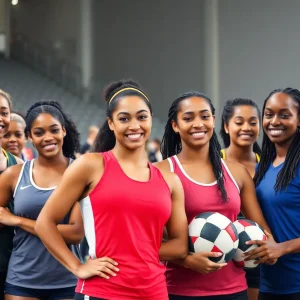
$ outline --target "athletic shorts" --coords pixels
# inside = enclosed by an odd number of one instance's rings
[[[74,300],[105,300],[107,299],[93,297],[91,296],[83,295],[85,294],[76,293],[75,296]]]
[[[300,293],[288,294],[275,294],[259,292],[259,300],[299,300],[300,298]]]
[[[187,296],[173,295],[169,295],[169,300],[248,300],[247,292],[246,290],[244,291],[232,294],[226,295],[207,296]]]
[[[260,281],[260,266],[255,267],[257,268],[253,268],[245,269],[246,275],[246,277],[248,288],[254,288],[259,289]]]
[[[75,290],[76,286],[64,288],[52,289],[36,289],[20,287],[15,285],[10,284],[6,282],[5,285],[5,294],[16,296],[26,297],[37,298],[43,300],[56,300],[69,299],[73,299],[75,294]]]

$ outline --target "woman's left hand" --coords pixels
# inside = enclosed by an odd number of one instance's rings
[[[9,209],[8,208],[0,207],[0,223],[1,223],[7,226],[17,226],[18,224],[18,217],[11,213]]]
[[[265,263],[266,264],[274,264],[277,262],[278,258],[284,255],[285,253],[285,249],[283,244],[281,243],[276,243],[273,237],[269,232],[265,231],[266,237],[267,235],[267,240],[265,241],[256,240],[248,241],[247,244],[250,245],[258,245],[258,247],[250,251],[244,253],[244,256],[248,257],[244,260],[246,261],[255,259],[256,260],[255,264]]]

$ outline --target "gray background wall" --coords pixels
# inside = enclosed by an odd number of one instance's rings
[[[280,1],[282,0],[263,0],[265,1],[253,0],[249,1],[243,0],[228,0],[224,1],[219,1],[220,9],[219,19],[220,33],[220,93],[222,101],[235,97],[250,97],[259,103],[261,108],[265,98],[274,89],[289,86],[300,88],[300,26],[299,21],[300,1],[294,0]]]
[[[99,92],[109,81],[130,77],[138,80],[149,94],[153,104],[155,115],[165,121],[170,103],[181,93],[191,89],[207,92],[205,85],[205,70],[204,66],[207,56],[205,49],[205,31],[204,10],[205,2],[214,0],[162,0],[158,1],[142,0],[92,0],[93,62],[93,80]],[[219,34],[219,87],[220,107],[225,100],[235,97],[251,97],[261,105],[269,92],[275,88],[288,86],[299,87],[298,75],[300,68],[300,32],[299,23],[300,1],[294,0],[250,0],[216,0],[219,6],[218,16]],[[12,23],[14,32],[22,33],[50,48],[61,45],[60,53],[76,64],[79,64],[80,46],[80,0],[27,0],[20,2],[18,6],[12,8]]]

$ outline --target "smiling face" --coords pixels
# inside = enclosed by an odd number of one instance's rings
[[[183,145],[185,144],[193,148],[197,147],[201,147],[209,142],[212,136],[214,131],[215,121],[215,116],[213,116],[210,106],[206,99],[195,96],[188,98],[181,101],[179,105],[179,110],[177,116],[177,120],[172,120],[172,126],[174,131],[179,134]]]
[[[66,134],[65,130],[61,123],[50,114],[46,113],[40,113],[33,122],[30,131],[29,137],[35,146],[39,154],[44,157],[49,158],[53,157],[62,152],[63,140]]]
[[[0,139],[4,138],[3,137],[7,132],[9,128],[10,122],[10,107],[9,103],[6,98],[0,95]]]
[[[245,146],[249,146],[253,145],[256,141],[258,137],[259,131],[259,117],[257,109],[255,107],[248,105],[243,105],[239,106],[235,106],[232,117],[229,119],[228,124],[224,124],[225,132],[229,134],[230,138],[230,142],[237,145],[241,147]]]
[[[289,146],[295,134],[297,129],[300,125],[300,122],[298,114],[299,107],[297,102],[292,98],[288,95],[284,93],[279,92],[274,94],[266,101],[263,118],[263,127],[264,131],[270,140],[272,142],[279,145],[285,145]]]
[[[112,114],[112,119],[108,118],[108,122],[110,129],[114,131],[117,143],[121,144],[125,148],[132,150],[136,149],[145,145],[145,143],[151,134],[152,118],[150,110],[145,101],[138,96],[124,96],[118,103]]]
[[[21,157],[21,153],[23,148],[24,148],[26,141],[24,130],[25,129],[21,123],[14,120],[13,119],[10,123],[9,129],[7,133],[3,136],[2,143],[2,147],[6,150],[18,157]]]

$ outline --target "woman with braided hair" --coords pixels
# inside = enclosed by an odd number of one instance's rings
[[[41,101],[31,106],[26,115],[26,134],[37,149],[38,157],[21,165],[12,166],[3,172],[0,177],[0,223],[15,228],[15,235],[13,241],[13,248],[9,263],[5,287],[5,300],[47,299],[55,300],[64,299],[73,299],[75,291],[76,277],[52,257],[36,234],[34,228],[38,215],[52,193],[61,180],[63,174],[70,164],[79,148],[79,135],[74,124],[62,110],[61,106],[56,102]],[[83,237],[83,225],[79,205],[75,204],[61,219],[57,227],[69,247],[80,242]],[[13,199],[15,215],[5,209],[10,199]],[[63,196],[60,202],[64,202]]]
[[[215,110],[210,99],[206,95],[193,91],[182,95],[173,102],[170,109],[161,148],[164,161],[156,164],[159,169],[172,171],[178,175],[183,185],[185,194],[185,204],[186,214],[189,222],[197,215],[204,212],[218,212],[228,217],[231,221],[235,221],[240,211],[248,218],[255,221],[265,229],[270,230],[263,216],[256,198],[253,180],[245,168],[239,164],[232,162],[225,162],[221,159],[220,146],[214,129],[215,125]],[[223,253],[209,252],[188,255],[185,259],[167,264],[167,281],[170,300],[204,299],[221,300],[247,300],[247,287],[244,271],[238,267],[231,261],[221,264],[211,261],[208,257],[218,257]]]
[[[264,102],[262,124],[264,130],[261,159],[254,178],[257,195],[261,208],[274,236],[275,242],[251,242],[262,246],[249,252],[249,259],[260,258],[258,262],[263,262],[270,257],[279,260],[274,266],[261,265],[261,278],[259,300],[300,300],[300,163],[300,90],[291,88],[273,90]]]

